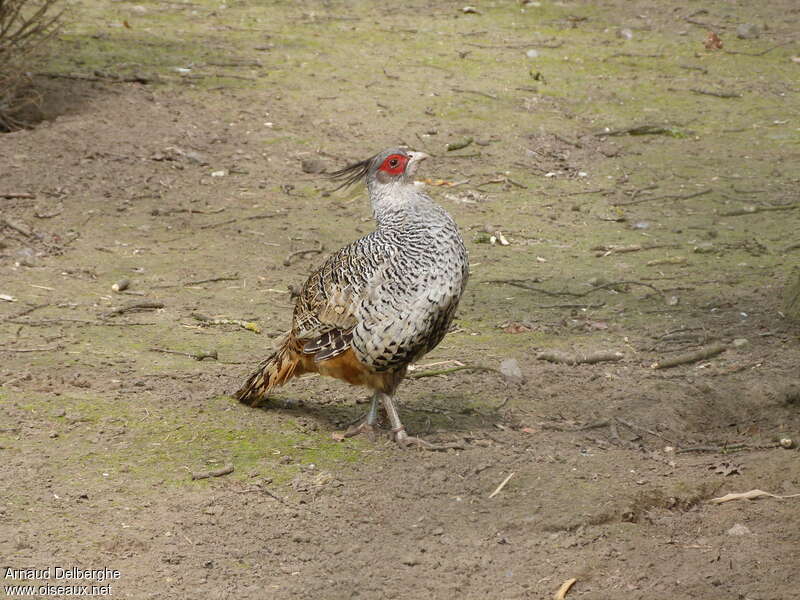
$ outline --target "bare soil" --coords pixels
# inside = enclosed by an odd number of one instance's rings
[[[455,2],[312,2],[74,2],[71,23],[56,42],[51,63],[36,80],[46,100],[36,127],[0,136],[0,553],[3,568],[117,569],[110,595],[119,598],[551,598],[566,579],[577,579],[566,598],[800,599],[800,498],[708,502],[724,494],[759,489],[781,496],[800,493],[800,326],[783,314],[782,293],[800,254],[798,7],[783,0],[758,9],[746,2],[476,3],[477,15]],[[465,184],[428,188],[459,222],[471,253],[472,277],[454,329],[412,374],[467,365],[499,369],[505,359],[517,360],[523,380],[490,370],[463,370],[405,381],[397,396],[411,433],[462,447],[438,453],[399,450],[388,440],[332,438],[363,411],[367,392],[319,377],[296,380],[259,410],[240,405],[230,395],[291,322],[290,286],[298,286],[324,255],[373,227],[363,189],[332,193],[322,174],[401,142],[432,154],[419,177]],[[536,360],[541,351],[623,353],[620,361],[577,365]],[[723,342],[722,354],[663,370],[652,364]],[[705,48],[708,28],[721,36],[723,49]],[[759,37],[736,37],[741,24],[757,24]],[[231,464],[232,474],[192,480]],[[26,578],[31,585],[80,583]],[[196,361],[191,355],[212,350],[218,358]],[[131,286],[118,293],[111,286],[127,278]],[[511,244],[490,243],[499,230]],[[200,321],[197,314],[240,324]]]

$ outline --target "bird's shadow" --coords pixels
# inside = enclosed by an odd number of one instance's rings
[[[450,434],[466,434],[492,429],[498,424],[505,420],[503,405],[492,407],[483,406],[477,407],[461,394],[438,392],[430,397],[425,397],[397,403],[401,419],[406,428],[412,435]],[[368,399],[359,403],[316,402],[312,399],[301,399],[281,394],[262,401],[253,407],[245,403],[239,403],[243,409],[255,409],[300,419],[310,419],[321,428],[340,431],[357,422],[366,414],[369,404]],[[388,427],[388,422],[381,409],[381,419],[383,427]]]

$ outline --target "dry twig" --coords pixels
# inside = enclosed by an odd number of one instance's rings
[[[721,504],[731,501],[743,499],[752,500],[765,497],[780,499],[786,499],[800,497],[800,493],[785,495],[778,495],[757,489],[756,489],[741,493],[731,493],[724,496],[711,499],[708,503],[717,504]]]
[[[497,495],[507,484],[510,480],[515,474],[515,472],[511,472],[497,487],[492,493],[488,496],[490,499]]]
[[[659,200],[683,200],[692,199],[709,193],[714,191],[710,188],[700,191],[684,195],[669,194],[667,195],[647,197],[639,199],[632,200],[625,202],[613,202],[612,205],[617,206],[627,206]]]
[[[218,354],[216,350],[208,351],[202,351],[195,353],[188,353],[180,351],[176,351],[153,347],[155,348],[150,348],[150,351],[169,354],[185,356],[201,361],[207,358],[218,360]]]
[[[523,280],[489,280],[484,283],[496,283],[509,285],[520,288],[538,292],[551,296],[559,296],[582,297],[600,290],[607,289],[616,289],[624,285],[638,285],[650,288],[657,293],[663,296],[663,292],[654,286],[643,282],[631,280],[611,282],[604,284],[595,286],[591,289],[584,292],[572,292],[568,291],[562,292],[553,292],[531,286]]]
[[[283,264],[285,266],[290,266],[294,258],[300,257],[304,256],[308,254],[318,254],[324,252],[324,245],[317,240],[318,247],[316,248],[300,250],[292,252],[284,259]]]
[[[129,312],[143,310],[152,310],[164,308],[164,304],[160,302],[144,301],[146,302],[139,302],[116,308],[104,314],[104,317],[110,317],[120,315]]]
[[[578,580],[575,578],[570,578],[562,583],[559,589],[554,596],[554,600],[565,600],[567,594],[572,587]]]
[[[204,472],[192,473],[190,478],[193,480],[197,480],[223,476],[234,472],[234,467],[231,463],[221,468]]]
[[[33,194],[29,193],[15,192],[11,192],[9,193],[0,193],[0,198],[5,199],[34,199],[37,197]]]
[[[445,369],[416,372],[407,375],[407,378],[412,379],[416,379],[435,376],[444,375],[466,370],[473,371],[481,371],[501,373],[498,369],[477,365],[472,366],[468,365],[459,366]]]

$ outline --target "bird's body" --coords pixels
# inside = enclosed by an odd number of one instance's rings
[[[372,389],[375,393],[366,424],[369,428],[376,422],[378,401],[382,401],[399,442],[407,438],[390,399],[410,364],[434,348],[447,333],[468,278],[467,253],[454,220],[414,184],[411,175],[425,155],[399,150],[388,150],[368,160],[338,172],[350,185],[362,177],[366,179],[377,227],[374,231],[334,253],[305,283],[295,305],[292,328],[276,352],[265,361],[236,394],[240,401],[254,403],[267,396],[272,388],[304,373],[315,372]]]

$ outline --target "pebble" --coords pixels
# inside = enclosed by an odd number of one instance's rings
[[[626,28],[622,28],[617,31],[617,37],[627,40],[631,40],[633,37],[633,33],[631,29]]]
[[[517,382],[521,382],[523,379],[523,375],[517,360],[512,358],[501,361],[500,370],[502,374],[511,380]]]
[[[315,174],[320,174],[325,172],[326,166],[324,162],[320,160],[316,159],[306,159],[301,162],[301,168],[304,173]]]
[[[526,52],[526,56],[529,58],[533,59],[534,58],[538,58],[540,54],[539,53],[536,49],[531,49]]]
[[[699,244],[693,248],[693,252],[702,254],[705,253],[711,253],[715,251],[714,245],[709,242],[704,242]]]
[[[403,564],[407,566],[415,566],[419,564],[420,562],[418,558],[416,556],[412,555],[407,555],[407,556],[403,558],[402,563]]]
[[[742,347],[748,344],[749,340],[745,338],[738,338],[733,340],[733,346],[736,347]]]
[[[744,23],[737,26],[736,33],[738,38],[743,39],[754,39],[760,37],[761,29],[758,25],[749,23]]]
[[[737,523],[730,528],[726,533],[733,536],[741,536],[750,535],[751,533],[749,528],[741,524]]]

